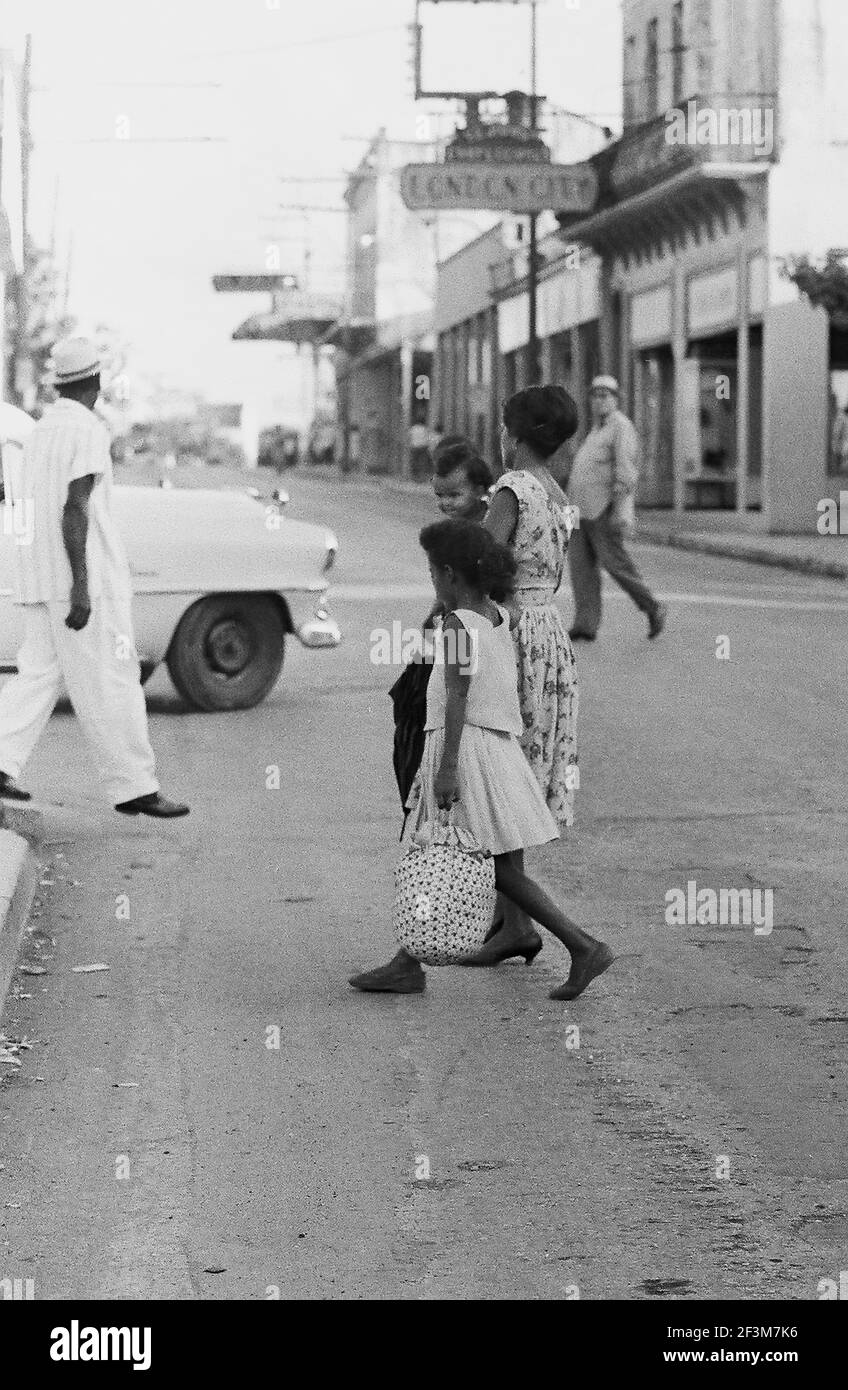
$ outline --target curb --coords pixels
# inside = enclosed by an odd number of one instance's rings
[[[0,1013],[5,1005],[7,994],[15,969],[21,942],[38,883],[39,866],[35,845],[39,837],[40,817],[29,817],[17,811],[12,820],[26,833],[21,833],[5,828],[0,828]]]
[[[719,539],[662,531],[654,531],[649,528],[638,527],[635,540],[714,556],[726,559],[734,559],[767,566],[839,579],[848,579],[848,562],[828,561],[814,557],[763,549],[754,544],[726,544]]]
[[[848,579],[848,561],[828,561],[817,557],[766,549],[752,542],[687,533],[651,528],[650,524],[641,525],[637,514],[637,529],[633,538],[635,542],[664,546],[707,555],[836,579]],[[335,470],[334,480],[344,485],[349,484],[369,493],[389,492],[410,496],[420,496],[427,490],[427,484],[384,474],[360,474],[353,472],[346,475]]]

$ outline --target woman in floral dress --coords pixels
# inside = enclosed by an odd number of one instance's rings
[[[554,819],[561,825],[572,825],[577,774],[576,722],[578,707],[577,673],[573,649],[563,619],[553,601],[562,581],[572,518],[568,500],[548,469],[547,461],[577,431],[577,408],[568,393],[558,386],[540,386],[517,392],[504,405],[501,447],[505,471],[495,485],[485,525],[499,541],[512,545],[517,563],[516,585],[510,611],[518,669],[520,707],[525,728],[522,746]],[[468,964],[492,965],[519,953],[529,961],[542,941],[528,919],[510,905],[503,926]]]

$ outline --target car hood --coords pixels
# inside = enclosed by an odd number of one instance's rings
[[[325,527],[289,519],[269,503],[236,490],[223,490],[137,487],[116,485],[113,494],[114,514],[128,551],[135,591],[280,591],[290,588],[322,590],[328,586],[323,570],[329,546],[336,540]]]

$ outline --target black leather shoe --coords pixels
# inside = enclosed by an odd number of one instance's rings
[[[349,978],[349,983],[355,988],[364,992],[413,993],[423,992],[426,987],[426,975],[419,962],[410,956],[405,950],[402,949],[385,965]]]
[[[666,624],[668,611],[666,605],[662,603],[658,603],[653,613],[649,618],[649,624],[648,635],[649,639],[654,639],[662,632]]]
[[[190,809],[187,805],[168,801],[158,791],[138,797],[116,805],[115,810],[123,814],[133,816],[141,814],[156,818],[173,818],[187,815]]]
[[[23,802],[27,802],[32,799],[31,794],[17,787],[13,780],[5,773],[0,773],[0,799],[8,799]]]
[[[572,641],[592,641],[596,640],[596,634],[585,631],[585,630],[574,627],[569,630],[569,636]]]

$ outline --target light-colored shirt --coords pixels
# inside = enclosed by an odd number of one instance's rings
[[[69,601],[73,575],[61,531],[70,482],[92,474],[96,480],[90,497],[86,557],[90,599],[99,598],[102,594],[131,592],[131,577],[123,542],[111,515],[112,473],[108,430],[92,411],[74,400],[62,398],[48,408],[8,470],[13,503],[31,518],[31,543],[15,545],[17,603],[26,604]]]
[[[444,728],[446,703],[445,655],[454,660],[447,644],[456,641],[456,657],[460,662],[469,664],[471,675],[464,723],[520,736],[524,730],[519,701],[516,658],[507,611],[496,604],[502,622],[497,626],[475,611],[461,608],[454,611],[463,628],[458,631],[439,629],[435,635],[436,659],[428,686],[425,726],[427,731]]]
[[[623,502],[633,496],[638,479],[638,437],[631,421],[622,412],[615,410],[603,425],[593,427],[577,451],[568,484],[569,499],[578,509],[580,517],[589,520],[597,519],[614,501]]]

